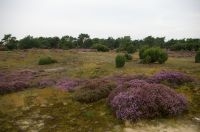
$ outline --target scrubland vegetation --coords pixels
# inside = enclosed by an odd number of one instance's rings
[[[89,34],[85,34],[81,33],[76,39],[76,37],[68,36],[64,36],[60,38],[58,37],[37,37],[35,38],[29,35],[21,39],[18,39],[10,34],[5,34],[0,43],[0,50],[4,50],[25,49],[37,48],[46,49],[69,49],[80,48],[84,48],[88,49],[89,48],[104,52],[115,49],[119,52],[121,51],[125,51],[129,53],[133,53],[135,52],[142,47],[146,46],[151,47],[158,47],[172,50],[177,51],[183,50],[192,51],[198,51],[200,48],[200,39],[191,39],[193,38],[183,39],[178,40],[172,39],[167,41],[166,42],[165,37],[155,37],[149,36],[143,39],[139,40],[132,40],[130,36],[118,37],[120,38],[115,39],[111,37],[106,38],[108,39],[98,38],[90,38]]]
[[[116,39],[111,38],[105,39],[96,38],[92,39],[86,34],[80,34],[78,38],[67,36],[60,38],[34,38],[30,36],[18,40],[10,35],[5,35],[1,42],[0,61],[0,131],[7,131],[92,131],[96,132],[109,131],[140,131],[142,126],[143,131],[187,131],[198,132],[200,120],[200,73],[199,52],[195,52],[199,49],[200,39],[169,40],[165,43],[164,38],[154,38],[150,36],[142,40],[132,40],[128,36]],[[169,49],[174,50],[185,50],[183,51],[169,51]],[[187,45],[184,49],[180,46]]]

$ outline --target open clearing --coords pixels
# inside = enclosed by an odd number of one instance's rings
[[[42,131],[46,132],[52,131],[101,132],[107,131],[108,132],[187,132],[199,132],[200,128],[200,123],[198,120],[200,117],[200,105],[198,101],[200,100],[200,64],[194,63],[194,56],[176,56],[176,54],[172,54],[166,63],[161,65],[159,64],[138,64],[139,58],[137,53],[133,54],[133,60],[125,64],[125,67],[117,69],[114,62],[116,54],[115,52],[102,53],[98,52],[84,52],[73,50],[68,51],[64,50],[43,50],[31,49],[33,50],[15,51],[0,51],[0,73],[10,73],[22,70],[32,70],[38,72],[37,80],[46,78],[56,80],[64,78],[88,79],[119,75],[144,75],[149,76],[162,70],[170,70],[183,72],[195,78],[198,82],[194,86],[190,85],[185,85],[177,88],[176,91],[185,95],[189,101],[189,111],[180,117],[168,118],[166,119],[160,118],[152,120],[143,120],[131,123],[129,122],[123,122],[117,119],[113,114],[110,108],[106,104],[106,99],[103,99],[97,102],[88,104],[82,104],[72,99],[72,93],[64,91],[54,87],[47,87],[40,89],[35,87],[19,92],[12,93],[4,95],[0,95],[0,131],[7,131],[11,132],[20,131],[31,131],[29,132]],[[58,63],[40,66],[38,64],[38,59],[44,56],[50,56],[56,59]]]

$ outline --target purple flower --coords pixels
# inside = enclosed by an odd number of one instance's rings
[[[113,110],[114,110],[117,117],[118,118],[124,120],[132,120],[134,121],[143,118],[153,118],[159,116],[175,116],[180,114],[187,110],[187,101],[185,97],[179,94],[178,94],[172,89],[164,85],[160,84],[152,84],[148,83],[143,80],[132,80],[116,88],[121,90],[116,90],[114,95],[110,94],[109,97],[109,104]]]
[[[27,88],[32,86],[31,81],[36,77],[37,73],[37,72],[29,70],[24,70],[15,72],[8,74],[10,73],[4,74],[0,74],[0,94],[4,94],[12,92],[20,91]]]
[[[154,75],[148,79],[148,82],[152,83],[156,83],[167,82],[173,84],[179,85],[190,82],[194,81],[191,77],[185,74],[180,72],[170,71],[162,71]]]
[[[57,82],[56,86],[61,89],[65,90],[66,91],[74,91],[75,89],[82,81],[78,80],[74,80],[66,78],[67,79],[63,79]]]

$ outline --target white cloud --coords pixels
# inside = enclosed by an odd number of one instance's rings
[[[89,34],[93,37],[106,37],[110,36],[117,37],[125,35],[130,35],[134,38],[142,38],[148,35],[159,36],[165,36],[168,38],[173,38],[196,37],[200,38],[200,0],[0,0],[0,16],[1,20],[0,29],[0,37],[7,33],[11,33],[20,38],[29,34],[35,36],[56,36],[69,35],[76,36],[80,33],[84,32]]]

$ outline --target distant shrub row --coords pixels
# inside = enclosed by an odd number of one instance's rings
[[[193,51],[191,50],[198,51],[200,48],[200,44],[196,43],[178,43],[173,45],[169,48],[174,51],[184,50]]]
[[[29,35],[21,39],[17,40],[17,38],[12,36],[11,34],[5,34],[3,38],[1,39],[0,44],[0,50],[4,50],[25,49],[35,48],[50,49],[54,48],[59,49],[66,49],[64,50],[75,48],[94,48],[98,50],[99,51],[105,51],[116,49],[117,52],[124,52],[133,53],[135,52],[143,46],[156,47],[164,48],[174,50],[190,50],[188,51],[194,50],[196,51],[200,49],[200,39],[182,39],[178,40],[172,39],[166,42],[164,37],[156,37],[148,36],[143,39],[139,40],[132,40],[130,36],[126,36],[120,37],[115,39],[111,37],[105,38],[107,39],[99,38],[92,38],[87,34],[82,33],[77,37],[69,36],[67,35],[60,38],[55,36],[56,37],[34,37]]]

